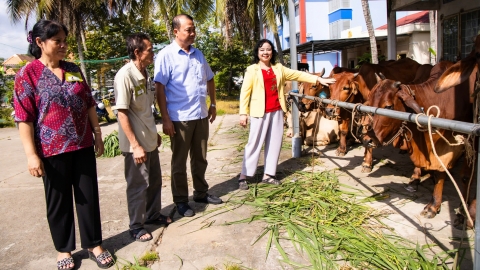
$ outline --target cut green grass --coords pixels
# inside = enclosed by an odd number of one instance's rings
[[[266,257],[275,246],[284,262],[296,267],[305,267],[310,269],[449,269],[446,263],[455,251],[445,251],[434,254],[431,250],[434,245],[419,245],[395,234],[392,229],[381,222],[385,214],[369,207],[361,200],[367,196],[360,191],[339,183],[337,174],[328,171],[320,173],[296,172],[282,180],[282,186],[262,185],[264,184],[253,185],[248,193],[233,198],[226,203],[225,208],[218,208],[217,212],[247,204],[256,209],[251,216],[241,220],[230,222],[225,224],[249,223],[253,221],[261,221],[266,224],[265,229],[258,238],[267,237]],[[290,254],[282,248],[282,243],[286,240],[292,242],[298,252],[309,261],[310,265],[305,265],[290,258]],[[367,201],[388,199],[387,194],[378,194],[363,200]]]

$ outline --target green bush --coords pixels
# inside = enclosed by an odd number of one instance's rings
[[[15,127],[15,123],[13,117],[12,119],[11,114],[13,110],[13,108],[1,108],[0,111],[0,128],[7,127]]]

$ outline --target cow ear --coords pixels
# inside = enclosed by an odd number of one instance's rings
[[[450,88],[460,84],[469,79],[470,75],[476,70],[476,59],[472,57],[468,57],[456,63],[446,70],[440,77],[435,86],[434,90],[436,93],[440,93]]]
[[[320,71],[319,77],[322,77],[323,76],[325,72],[325,68],[323,68],[322,71]]]
[[[355,95],[358,93],[358,83],[357,83],[354,81],[350,83],[351,87],[352,94]]]
[[[404,91],[398,91],[397,94],[400,99],[404,102],[406,106],[412,109],[418,114],[423,113],[423,112],[420,105],[415,101],[413,96],[410,95]]]

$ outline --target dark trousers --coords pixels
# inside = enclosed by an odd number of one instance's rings
[[[124,163],[125,165],[125,176],[127,184],[127,190],[126,190],[128,205],[128,209],[130,221],[130,230],[141,228],[143,227],[146,219],[156,220],[160,217],[161,203],[161,197],[162,177],[158,149],[153,150],[155,151],[145,153],[147,157],[146,162],[138,164],[134,162],[133,153],[122,153],[125,157]]]
[[[203,119],[187,121],[173,121],[174,128],[176,133],[171,139],[172,158],[171,163],[171,175],[172,179],[171,183],[173,199],[174,203],[183,203],[188,202],[188,187],[186,167],[186,161],[189,153],[190,155],[191,175],[192,173],[194,191],[193,198],[203,198],[205,197],[209,187],[205,179],[205,174],[208,163],[206,158],[207,148],[207,144],[209,133],[209,125],[208,118]]]
[[[93,147],[90,147],[41,159],[43,160],[45,171],[45,176],[43,177],[45,190],[47,211],[47,217],[54,245],[57,251],[62,252],[70,252],[75,250],[75,236],[74,213],[73,201],[75,201],[78,223],[80,232],[81,246],[83,249],[96,247],[102,243],[102,239],[100,215],[96,163],[94,151]]]

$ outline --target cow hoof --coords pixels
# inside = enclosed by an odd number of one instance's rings
[[[430,219],[435,217],[437,213],[434,212],[429,209],[425,209],[419,214],[422,216],[426,218]]]
[[[428,206],[428,204],[420,214],[422,216],[429,219],[434,218],[439,212],[440,214],[441,207],[437,208],[439,209],[435,211],[436,210],[432,209],[433,207],[433,206]]]
[[[411,178],[409,183],[404,186],[404,187],[407,191],[412,192],[412,193],[417,191],[420,183],[420,179],[415,179]]]
[[[408,191],[412,193],[417,191],[418,189],[418,185],[414,185],[408,184],[403,187]]]
[[[340,156],[341,157],[345,156],[346,152],[346,151],[341,149],[337,149],[336,152],[336,156]]]
[[[457,214],[455,219],[453,223],[452,224],[453,227],[460,230],[463,230],[464,223],[465,221],[465,217],[461,214]],[[467,229],[471,229],[473,228],[469,228],[467,225]]]
[[[372,172],[372,168],[373,166],[369,164],[364,164],[366,163],[362,164],[362,168],[361,172],[364,173],[368,173]]]

